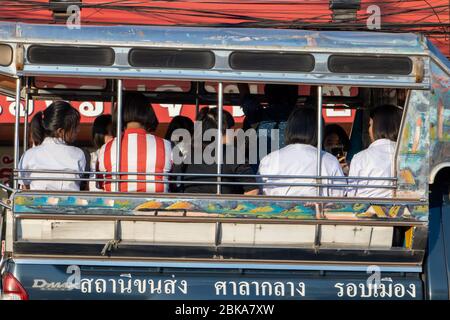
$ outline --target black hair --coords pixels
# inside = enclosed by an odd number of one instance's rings
[[[242,124],[242,128],[244,131],[248,131],[247,130],[252,128],[251,124],[248,119],[248,117],[244,117],[244,119]]]
[[[173,132],[177,129],[186,129],[191,135],[192,136],[194,129],[194,125],[193,121],[189,118],[185,116],[177,115],[179,116],[174,117],[170,123],[167,130],[165,137],[165,139],[171,141],[171,139]]]
[[[350,148],[350,140],[347,134],[343,128],[340,125],[336,124],[330,124],[325,126],[324,135],[324,142],[328,135],[335,134],[338,136],[340,142],[343,146],[343,151],[348,151]]]
[[[67,102],[60,100],[61,101],[56,101],[49,105],[44,111],[40,111],[35,114],[30,125],[31,137],[35,145],[40,145],[46,137],[58,137],[58,129],[64,129],[64,135],[62,138],[65,142],[70,143],[69,139],[70,135],[69,134],[74,132],[79,125],[80,121],[80,113]]]
[[[227,123],[227,128],[233,128],[235,125],[235,121],[231,113],[225,110],[223,110],[223,116],[224,116]]]
[[[286,145],[299,143],[317,146],[317,113],[315,109],[310,107],[303,107],[294,109],[288,119],[285,134],[285,141]]]
[[[112,121],[112,116],[108,114],[106,115],[101,115],[97,117],[94,121],[92,129],[92,138],[94,147],[97,149],[101,148],[105,142],[105,136],[108,135],[113,136]]]
[[[127,123],[132,122],[137,122],[141,124],[148,132],[155,131],[159,123],[153,108],[146,97],[140,93],[126,93],[123,98],[123,109],[122,113],[123,125],[122,129],[125,128]],[[117,108],[115,108],[113,121],[115,122],[117,118]]]
[[[202,117],[206,117],[204,116],[209,112],[210,108],[208,107],[204,107],[200,109],[196,116],[196,121],[202,121],[200,120],[204,118]]]
[[[226,110],[223,110],[223,116],[227,124],[227,129],[231,128],[235,126],[235,121],[231,113]],[[196,120],[201,121],[205,116],[207,114],[211,111],[210,110],[216,109],[217,108],[213,108],[205,107],[201,109],[200,110],[196,118]],[[217,114],[217,111],[214,112]]]
[[[31,121],[30,124],[29,135],[31,139],[30,140],[29,145],[32,146],[30,147],[39,145],[43,140],[40,121],[33,121],[36,116],[36,114]],[[38,118],[42,118],[42,112],[38,113],[40,115],[36,117]]]
[[[198,113],[197,121],[201,121],[202,127],[201,137],[197,136],[192,136],[197,141],[202,141],[203,145],[211,143],[203,140],[204,135],[207,130],[212,129],[218,129],[219,117],[217,108],[209,108],[207,107],[200,110],[202,111]],[[228,123],[225,116],[222,119],[222,135],[225,135],[226,131],[228,128]]]
[[[395,142],[397,141],[402,115],[402,110],[398,107],[393,105],[385,104],[378,107],[371,111],[370,117],[373,122],[372,129],[374,140],[383,139],[388,139]]]

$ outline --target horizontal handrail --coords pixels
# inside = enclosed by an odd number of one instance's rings
[[[264,186],[291,186],[314,187],[344,188],[373,188],[396,189],[396,186],[386,185],[370,185],[336,184],[312,183],[298,183],[266,182],[262,182],[254,181],[256,182],[220,181],[181,181],[159,180],[119,179],[97,178],[87,178],[65,177],[56,177],[52,178],[48,177],[32,177],[22,178],[14,177],[14,180],[43,181],[84,181],[107,182],[121,182],[144,183],[180,184],[191,184],[214,185],[240,185],[247,186],[245,185]],[[347,180],[347,178],[341,176],[339,180]]]
[[[64,174],[95,175],[142,175],[172,177],[178,177],[182,176],[193,177],[191,176],[200,177],[213,177],[246,178],[257,178],[302,179],[309,179],[348,180],[363,180],[386,181],[397,181],[398,179],[394,177],[371,177],[349,176],[327,176],[305,175],[281,175],[259,174],[220,174],[198,173],[158,173],[136,172],[111,172],[89,171],[72,171],[50,170],[30,170],[22,169],[20,170],[14,170],[14,173],[44,173],[53,174],[60,173]]]
[[[217,217],[201,216],[176,216],[142,215],[123,215],[101,214],[89,215],[69,214],[65,213],[61,214],[53,213],[19,213],[14,215],[17,219],[30,220],[69,220],[92,221],[138,221],[161,222],[182,222],[213,223],[219,222],[224,223],[235,223],[250,224],[254,223],[261,224],[281,224],[322,225],[337,225],[372,226],[427,226],[427,222],[415,220],[369,220],[365,219],[359,220],[308,219],[300,218],[298,219],[285,217],[269,218],[265,218],[247,217],[243,218],[223,217]],[[154,211],[166,211],[171,212],[168,210],[154,209]]]
[[[0,189],[3,189],[9,192],[13,192],[16,191],[12,188],[8,186],[1,183],[0,184]]]

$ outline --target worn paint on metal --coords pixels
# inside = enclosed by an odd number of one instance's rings
[[[423,54],[424,47],[420,36],[412,33],[392,33],[349,31],[320,31],[273,29],[268,30],[263,28],[227,28],[191,27],[130,26],[85,26],[75,32],[64,25],[55,25],[15,23],[0,23],[0,40],[4,41],[37,44],[41,43],[71,44],[77,43],[81,44],[141,46],[188,48],[235,49],[297,50],[312,48],[318,49],[322,48],[370,50],[382,53],[390,53]]]
[[[188,216],[220,217],[227,218],[263,218],[286,219],[334,219],[338,220],[359,219],[407,219],[427,221],[428,217],[428,206],[420,204],[394,201],[390,204],[380,203],[364,203],[356,199],[352,202],[340,202],[296,201],[284,199],[277,201],[262,199],[242,200],[195,198],[182,197],[178,198],[162,197],[158,198],[138,197],[128,198],[124,196],[107,196],[103,197],[86,195],[80,196],[46,195],[17,195],[14,200],[14,213],[58,213],[90,215],[94,214],[141,215],[153,215],[158,211],[186,211]]]
[[[431,147],[430,168],[430,173],[438,166],[447,163],[450,167],[450,85],[449,76],[438,66],[434,63],[431,64],[432,78],[432,94],[430,98],[430,133]]]
[[[390,54],[410,56],[422,56],[425,70],[423,84],[417,83],[417,78],[412,75],[404,77],[364,75],[351,81],[368,85],[402,87],[428,89],[431,75],[431,90],[411,90],[409,102],[399,145],[397,163],[398,188],[395,199],[370,203],[358,199],[334,200],[330,204],[326,198],[319,201],[276,199],[276,201],[263,198],[258,200],[197,198],[184,195],[178,198],[160,196],[152,198],[146,196],[130,198],[123,196],[69,196],[26,196],[18,194],[15,199],[14,211],[19,212],[52,212],[86,214],[103,213],[131,214],[161,210],[182,210],[201,215],[224,217],[247,217],[313,219],[363,219],[367,218],[390,219],[411,219],[427,220],[429,207],[400,201],[407,198],[428,200],[428,185],[431,169],[450,160],[450,136],[449,131],[450,123],[449,78],[448,63],[427,48],[426,42],[419,35],[337,31],[269,30],[265,29],[177,28],[129,26],[103,27],[84,27],[79,33],[60,26],[54,26],[0,23],[0,40],[14,43],[46,43],[87,45],[91,44],[124,47],[140,46],[145,47],[205,48],[211,50],[249,50],[306,51],[321,54],[327,53]],[[313,73],[300,76],[284,73],[273,78],[267,73],[256,77],[262,81],[279,80],[283,82],[308,80],[312,83],[335,81],[344,85],[352,76],[328,74],[326,79]],[[130,68],[124,64],[123,69],[112,70],[122,77],[146,76],[142,74],[122,73]],[[204,70],[183,75],[191,80],[198,77],[205,79]],[[213,79],[223,81],[227,73],[222,70],[214,70]],[[61,75],[64,68],[55,66],[46,70],[52,74]],[[163,74],[180,78],[179,70],[167,70]],[[250,74],[245,78],[245,73],[239,72],[239,80],[248,80],[255,75]],[[90,70],[92,78],[103,76],[98,70]],[[68,70],[79,76],[80,71],[77,65],[74,70]],[[320,68],[326,69],[326,62],[322,60]],[[11,68],[2,72],[16,74]]]
[[[397,195],[401,197],[428,198],[428,179],[429,169],[428,160],[430,155],[429,151],[430,147],[430,133],[429,129],[430,119],[430,101],[432,94],[428,91],[412,90],[410,96],[406,111],[406,115],[403,128],[399,142],[399,152],[397,160],[398,172],[398,188]]]

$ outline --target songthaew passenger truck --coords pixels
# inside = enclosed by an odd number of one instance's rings
[[[301,30],[132,26],[84,26],[79,30],[69,30],[66,26],[0,23],[0,92],[14,98],[17,106],[22,103],[24,111],[15,113],[13,184],[0,186],[9,195],[1,200],[1,299],[290,299],[404,299],[409,300],[450,299],[450,202],[449,198],[450,126],[449,61],[421,34],[338,31],[305,31]],[[225,106],[239,106],[239,93],[223,91],[227,84],[294,84],[310,87],[318,115],[335,105],[355,113],[350,139],[354,148],[367,146],[367,119],[372,109],[382,103],[394,103],[403,110],[400,132],[396,146],[394,172],[391,177],[363,178],[373,180],[370,187],[391,189],[392,198],[325,197],[319,192],[314,197],[229,195],[220,193],[225,175],[217,161],[217,194],[88,192],[25,190],[20,187],[19,159],[28,145],[28,107],[32,101],[43,100],[97,101],[112,102],[117,111],[117,128],[121,127],[123,94],[130,90],[127,84],[137,81],[183,82],[186,90],[168,92],[155,91],[145,87],[139,89],[151,103],[190,105],[197,110],[204,105],[215,105],[220,114]],[[141,181],[142,173],[120,172],[120,151],[118,147],[118,165],[110,177],[99,177],[93,172],[75,172],[78,180]],[[322,174],[319,159],[316,176],[294,176],[297,185],[308,185],[321,190],[334,179]],[[57,83],[98,81],[102,85],[74,87],[66,86],[42,87],[43,79]],[[324,95],[327,86],[352,87],[357,94],[349,96]],[[53,171],[39,170],[37,179],[64,179]],[[362,177],[348,177],[333,186],[346,189],[349,180]],[[161,177],[146,171],[145,181],[154,181]],[[264,95],[253,92],[254,98],[264,103]],[[319,119],[317,136],[322,137],[323,127]],[[320,137],[317,150],[323,149]],[[300,95],[299,103],[309,96]]]

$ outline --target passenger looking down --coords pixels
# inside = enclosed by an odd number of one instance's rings
[[[348,175],[349,169],[346,159],[346,155],[350,148],[350,141],[348,136],[344,129],[340,125],[336,124],[327,124],[324,130],[323,149],[337,158],[345,175]]]
[[[351,161],[349,175],[351,177],[364,177],[377,178],[394,177],[394,169],[395,151],[402,115],[402,109],[393,105],[383,105],[374,109],[370,115],[369,130],[369,135],[372,142],[368,148],[356,154]],[[391,189],[379,188],[355,188],[350,187],[347,192],[349,197],[393,197],[393,192]],[[393,181],[383,180],[353,180],[348,183],[351,185],[376,185],[391,186]]]
[[[190,181],[186,183],[173,184],[174,192],[197,193],[217,193],[217,177],[209,177],[201,176],[201,174],[217,174],[217,141],[218,117],[217,108],[204,108],[197,120],[201,122],[201,130],[194,132],[193,141],[190,151],[182,164],[174,164],[173,173],[193,174],[190,176],[179,176],[179,181]],[[221,174],[246,175],[252,175],[254,172],[246,161],[239,163],[236,147],[233,142],[227,141],[226,132],[228,125],[226,117],[223,117],[222,125],[223,151],[223,158],[221,169]],[[221,187],[221,193],[226,194],[236,194],[257,195],[259,191],[258,186],[251,184],[256,182],[256,178],[241,177],[229,177],[222,178],[222,182],[231,182],[231,184],[223,184]],[[244,182],[249,185],[239,185],[232,182]],[[208,134],[212,134],[211,140],[204,139]]]
[[[269,154],[262,159],[259,168],[259,175],[282,175],[305,176],[317,176],[317,113],[315,109],[308,107],[302,107],[294,110],[288,119],[285,136],[286,141],[286,146]],[[284,186],[264,185],[263,192],[266,195],[277,196],[318,196],[318,188],[314,186]],[[321,176],[335,176],[339,177],[344,176],[340,165],[337,159],[330,153],[322,151],[321,158],[322,167],[321,172]],[[262,181],[266,183],[283,183],[314,184],[317,179],[293,178],[272,178],[262,177]],[[340,197],[344,196],[345,192],[344,188],[320,187],[320,196],[329,196]],[[322,179],[321,181],[326,184],[344,184],[346,180],[332,180]]]
[[[86,159],[84,153],[81,149],[70,145],[75,141],[79,131],[80,116],[79,112],[68,103],[63,101],[55,101],[48,107],[44,111],[40,111],[35,114],[31,122],[30,127],[33,147],[27,150],[22,157],[19,164],[19,170],[51,170],[83,172],[86,168]],[[58,179],[76,178],[80,178],[84,175],[65,173],[40,173],[36,172],[30,173],[22,172],[18,174],[22,180],[18,182],[26,189],[37,190],[66,191],[80,191],[80,181],[74,181],[60,180]],[[38,177],[51,178],[54,180],[33,180]]]
[[[178,136],[176,130],[186,130],[189,135],[192,136],[194,131],[194,123],[189,117],[179,115],[174,117],[170,123],[166,132],[165,139],[171,142],[172,149],[172,153],[179,152],[178,156],[185,158],[190,149],[191,141],[177,140]],[[183,137],[182,132],[180,134],[181,139]],[[179,141],[176,143],[172,142],[174,141]]]
[[[98,160],[98,154],[102,146],[110,141],[114,139],[112,115],[99,115],[94,121],[92,129],[92,139],[95,150],[90,153],[90,171],[99,171]],[[89,183],[89,191],[103,191],[104,185],[104,181],[94,181],[90,180]],[[92,174],[90,178],[95,178],[99,179],[103,178],[103,175],[98,175]]]
[[[171,145],[169,141],[151,134],[157,127],[158,121],[152,107],[144,95],[135,93],[124,95],[122,119],[123,117],[123,133],[121,143],[121,151],[120,172],[143,173],[159,173],[164,174],[170,171],[172,163]],[[120,179],[129,179],[138,181],[120,182],[119,192],[168,192],[168,184],[156,181],[168,181],[166,176],[124,174],[120,176]],[[116,151],[117,137],[103,145],[98,154],[99,168],[101,172],[116,172]],[[116,191],[116,182],[106,181],[103,188],[107,191]],[[106,174],[106,179],[112,179],[112,175]],[[157,182],[145,182],[145,180],[151,180]],[[117,119],[116,114],[113,119]]]

